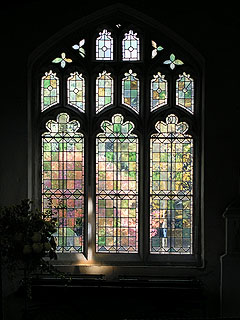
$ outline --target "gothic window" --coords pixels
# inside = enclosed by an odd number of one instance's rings
[[[133,261],[140,264],[144,261],[164,263],[187,262],[196,263],[200,253],[199,228],[201,204],[201,163],[202,75],[201,62],[185,48],[181,41],[154,27],[140,20],[134,26],[134,19],[113,22],[107,17],[103,25],[96,22],[77,27],[72,34],[65,34],[44,56],[43,60],[41,56],[33,62],[32,75],[33,79],[31,114],[31,142],[32,167],[31,178],[32,198],[39,200],[39,206],[44,210],[52,209],[57,219],[57,249],[59,253],[77,253],[79,262],[90,258],[97,261]]]

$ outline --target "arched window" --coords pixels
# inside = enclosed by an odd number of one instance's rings
[[[150,263],[199,263],[201,249],[199,236],[202,188],[201,171],[201,148],[203,111],[202,94],[203,63],[200,56],[191,46],[162,26],[146,17],[139,19],[128,14],[119,17],[119,21],[113,22],[111,15],[106,13],[102,18],[104,25],[97,19],[83,25],[77,23],[54,42],[54,46],[46,47],[33,59],[31,67],[30,140],[31,167],[29,180],[32,198],[36,199],[44,211],[52,207],[58,221],[58,228],[56,235],[59,254],[77,253],[73,257],[79,262],[88,260],[113,262],[132,261],[137,264]]]

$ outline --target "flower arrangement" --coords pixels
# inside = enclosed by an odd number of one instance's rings
[[[41,211],[31,209],[31,202],[28,200],[22,200],[20,204],[1,208],[0,211],[0,246],[2,263],[6,265],[8,270],[14,273],[15,270],[21,268],[25,269],[29,273],[38,269],[42,269],[46,270],[49,265],[50,267],[49,260],[57,258],[56,251],[56,243],[53,235],[56,230],[55,226],[56,220],[53,216],[51,207],[49,211],[43,214]],[[49,256],[49,259],[44,259]]]

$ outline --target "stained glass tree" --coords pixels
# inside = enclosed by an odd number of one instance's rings
[[[41,111],[45,111],[48,108],[58,103],[59,103],[59,80],[55,73],[53,73],[51,69],[50,71],[45,73],[45,76],[42,77],[41,82]]]
[[[104,253],[134,253],[138,252],[138,139],[136,135],[131,132],[134,128],[133,123],[129,121],[123,122],[123,116],[120,114],[115,114],[112,118],[112,122],[107,121],[103,121],[101,125],[102,133],[97,134],[96,145],[96,251]]]
[[[78,130],[81,124],[76,120],[69,121],[69,115],[65,113],[60,113],[57,117],[56,121],[50,119],[46,124],[46,132],[42,134],[42,204],[44,212],[48,210],[51,206],[57,218],[57,231],[55,235],[57,240],[57,251],[62,252],[83,252],[83,235],[84,231],[83,227],[84,219],[84,139],[82,134]]]
[[[75,72],[70,74],[71,76],[68,78],[67,83],[67,88],[68,104],[73,106],[76,107],[79,111],[84,112],[85,110],[85,80],[82,76],[82,74],[77,73],[79,72]]]
[[[184,122],[178,123],[178,117],[171,113],[166,119],[166,124],[162,121],[157,122],[155,126],[157,133],[151,135],[150,144],[150,253],[185,254],[192,253],[192,222],[193,200],[193,140],[191,135],[187,134],[188,124]]]
[[[136,112],[139,113],[139,80],[136,76],[137,74],[132,72],[131,68],[128,73],[125,73],[125,78],[122,79],[122,103],[127,106],[129,107]]]
[[[190,76],[190,75],[183,72],[183,75],[179,75],[179,79],[177,79],[176,84],[176,104],[181,107],[187,110],[191,113],[195,112],[194,111],[194,81]]]
[[[113,60],[113,39],[111,36],[111,32],[108,32],[105,28],[103,31],[99,33],[99,37],[96,40],[96,60]]]
[[[137,38],[137,33],[133,33],[133,30],[131,30],[127,33],[125,33],[125,36],[122,41],[122,57],[123,61],[135,61],[140,60],[140,41],[138,37]]]
[[[113,80],[109,73],[106,72],[106,71],[102,71],[104,72],[100,73],[96,80],[96,113],[100,112],[102,110],[113,103]]]
[[[164,78],[166,77],[159,72],[158,71],[157,75],[153,75],[153,79],[151,81],[151,111],[155,110],[164,105],[167,104],[167,82]]]

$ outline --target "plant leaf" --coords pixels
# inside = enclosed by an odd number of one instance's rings
[[[160,51],[164,49],[162,46],[158,46],[157,49],[157,51]]]

